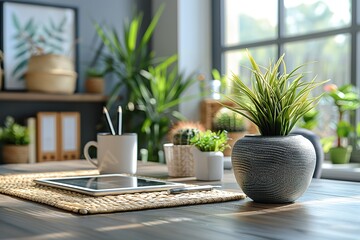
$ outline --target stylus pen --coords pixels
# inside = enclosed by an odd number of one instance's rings
[[[113,135],[115,135],[115,133],[110,117],[108,111],[104,105],[103,109],[103,113],[105,114],[107,122],[110,128],[112,136]]]
[[[122,135],[122,108],[120,105],[118,108],[118,135]]]
[[[209,191],[214,189],[215,188],[221,188],[221,186],[204,185],[202,186],[197,186],[189,187],[177,188],[169,189],[168,192],[170,194],[176,194],[188,192],[205,191]]]

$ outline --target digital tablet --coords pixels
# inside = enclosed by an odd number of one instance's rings
[[[184,184],[144,178],[119,174],[104,174],[106,175],[86,176],[75,177],[53,178],[47,178],[35,179],[34,181],[39,184],[73,191],[94,196],[114,195],[121,194],[139,192],[145,192],[167,190],[174,188],[183,187]]]

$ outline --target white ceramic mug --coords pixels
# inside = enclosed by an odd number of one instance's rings
[[[86,159],[91,163],[96,166],[101,174],[112,173],[120,173],[135,174],[137,170],[137,133],[128,133],[121,135],[114,135],[101,133],[97,135],[97,141],[91,141],[85,144],[84,149],[84,154]],[[89,148],[92,146],[97,148],[97,162],[89,156]]]

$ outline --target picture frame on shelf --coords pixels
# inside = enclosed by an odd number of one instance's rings
[[[4,51],[3,67],[4,73],[3,86],[3,90],[10,91],[18,91],[25,90],[25,74],[27,70],[28,61],[31,55],[52,54],[57,54],[67,56],[73,61],[77,72],[78,66],[78,48],[76,44],[78,37],[78,31],[77,8],[73,7],[44,4],[19,2],[17,1],[5,1],[0,3],[0,17],[2,21],[0,25],[0,49]]]

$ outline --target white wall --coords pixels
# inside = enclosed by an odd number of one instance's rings
[[[163,13],[155,30],[152,41],[152,46],[155,52],[157,57],[161,57],[170,56],[177,53],[178,43],[178,30],[177,26],[178,24],[177,1],[171,0],[163,1],[165,0],[153,0],[152,11],[153,15],[154,15],[162,3],[165,3],[165,8]]]
[[[195,73],[196,74],[202,73],[210,77],[211,68],[212,64],[211,59],[212,55],[211,46],[211,0],[153,0],[153,14],[160,4],[165,1],[165,11],[160,20],[159,25],[154,35],[153,43],[153,47],[158,56],[168,56],[177,52],[179,59],[179,69],[187,74]],[[199,108],[200,98],[182,103],[179,107],[180,112],[190,120],[196,121],[199,120]],[[196,85],[184,95],[193,95],[199,93],[199,87]]]

